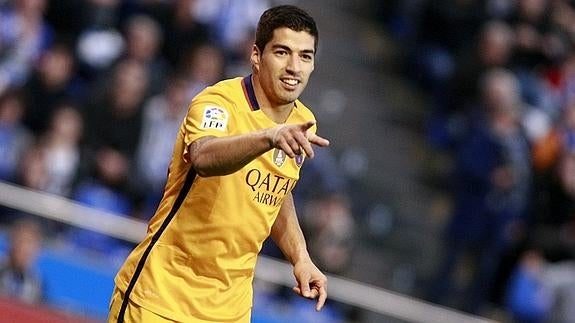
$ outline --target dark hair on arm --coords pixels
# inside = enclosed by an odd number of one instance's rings
[[[267,43],[272,39],[274,30],[285,27],[297,32],[303,31],[307,32],[315,38],[314,46],[314,50],[317,50],[317,48],[319,37],[317,26],[313,18],[305,11],[295,6],[289,5],[280,5],[266,10],[261,16],[256,30],[255,43],[259,50],[263,51]]]

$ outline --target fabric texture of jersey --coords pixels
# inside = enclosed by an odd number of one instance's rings
[[[115,281],[116,285],[133,302],[149,310],[176,321],[189,322],[194,321],[237,322],[246,318],[252,306],[252,284],[257,255],[269,233],[286,194],[290,193],[297,182],[304,156],[289,158],[282,150],[273,149],[263,154],[235,173],[224,176],[202,177],[196,176],[188,161],[188,147],[194,140],[207,136],[233,136],[275,126],[274,122],[266,116],[257,104],[250,77],[226,80],[205,89],[192,100],[176,141],[164,195],[156,212],[150,221],[146,237],[132,252],[117,275]],[[311,111],[298,100],[286,123],[300,123],[315,119]],[[310,130],[315,132],[315,126]]]

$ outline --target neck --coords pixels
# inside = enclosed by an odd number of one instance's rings
[[[269,99],[265,93],[264,89],[262,87],[259,79],[256,75],[252,75],[252,81],[255,94],[257,100],[261,110],[263,111],[266,116],[272,120],[277,123],[284,123],[288,118],[292,110],[295,105],[293,101],[286,104],[280,104],[274,103]]]

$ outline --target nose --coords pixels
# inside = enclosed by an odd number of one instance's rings
[[[289,72],[298,73],[301,69],[301,65],[300,58],[299,56],[294,54],[295,55],[290,55],[289,59],[288,60],[286,68]]]

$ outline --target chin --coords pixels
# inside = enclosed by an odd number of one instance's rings
[[[292,97],[294,98],[281,98],[280,100],[280,104],[282,104],[282,105],[294,103],[297,99],[297,97]]]
[[[286,93],[278,98],[282,101],[286,103],[285,104],[291,103],[297,100],[299,97],[301,93],[302,92],[296,92],[298,93],[292,92],[288,92],[290,93]]]

